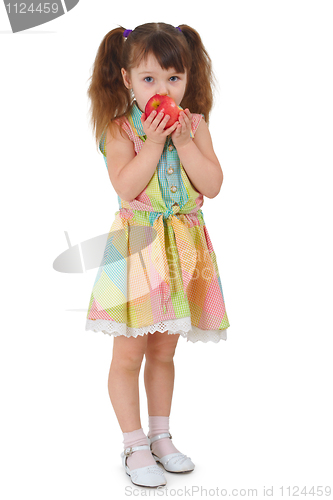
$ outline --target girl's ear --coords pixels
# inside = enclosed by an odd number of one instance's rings
[[[121,72],[124,84],[127,89],[129,89],[131,88],[131,84],[128,73],[127,72],[124,68],[121,68]]]

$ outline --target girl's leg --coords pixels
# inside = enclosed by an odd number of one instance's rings
[[[148,336],[144,377],[148,403],[149,423],[149,432],[148,437],[152,438],[155,435],[169,431],[169,420],[174,384],[174,364],[173,359],[176,347],[180,334],[172,334],[156,332]],[[175,453],[179,451],[173,444],[170,438],[162,438],[152,443],[152,452],[157,456],[161,457],[171,453]]]
[[[176,347],[180,334],[168,334],[168,332],[155,332],[152,334],[148,334],[148,339],[146,349],[146,359],[144,375],[144,380],[148,403],[148,411],[149,415],[169,416],[170,414],[174,383],[174,364],[173,359]]]
[[[147,342],[147,335],[135,337],[137,338],[121,336],[114,337],[113,351],[113,355],[109,374],[108,385],[109,396],[123,434],[141,428],[138,378],[144,354],[146,350]]]
[[[124,448],[148,445],[148,440],[141,426],[140,415],[139,388],[138,379],[144,353],[146,349],[147,339],[147,335],[132,337],[119,336],[114,338],[113,353],[108,382],[109,395],[120,426],[123,433],[123,440]],[[149,449],[145,450],[138,450],[132,453],[127,459],[127,466],[132,470],[146,466],[155,465],[155,461]]]

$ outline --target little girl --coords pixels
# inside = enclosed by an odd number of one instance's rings
[[[205,197],[213,198],[219,194],[223,180],[223,172],[214,151],[207,124],[212,105],[212,88],[213,76],[210,59],[196,30],[186,25],[176,27],[163,23],[146,23],[131,30],[120,27],[109,32],[101,42],[94,64],[88,95],[91,100],[92,121],[97,142],[104,157],[111,183],[118,195],[119,207],[109,233],[104,255],[93,287],[87,315],[86,330],[100,331],[114,336],[113,353],[108,384],[110,398],[123,434],[124,450],[121,454],[124,468],[134,484],[155,487],[167,484],[158,462],[169,472],[193,471],[194,463],[174,446],[169,429],[169,420],[174,382],[174,354],[180,334],[190,342],[218,342],[226,339],[226,331],[229,325],[216,258],[201,209]],[[166,95],[172,98],[181,110],[177,121],[168,127],[169,115],[154,111],[147,116],[145,112],[146,103],[155,94]],[[144,355],[145,359],[144,380],[148,403],[149,425],[148,438],[143,431],[140,420],[138,378]]]

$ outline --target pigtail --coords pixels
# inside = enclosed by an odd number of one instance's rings
[[[212,70],[212,62],[207,52],[197,31],[187,25],[180,25],[179,27],[185,37],[191,53],[192,58],[192,62],[188,80],[189,84],[185,92],[181,105],[184,109],[189,108],[191,112],[204,114],[205,120],[209,124],[209,114],[213,105],[213,93],[212,88],[215,84],[215,77]]]
[[[97,148],[101,136],[106,127],[111,121],[124,115],[129,108],[132,100],[129,90],[125,86],[121,74],[123,46],[126,41],[123,35],[125,28],[119,26],[105,35],[100,45],[94,62],[91,80],[87,93],[91,101],[90,113],[91,117],[90,122],[93,129],[97,145]]]

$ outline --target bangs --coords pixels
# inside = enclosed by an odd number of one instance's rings
[[[188,50],[184,45],[179,43],[179,38],[174,44],[171,37],[164,33],[159,32],[153,34],[146,40],[141,43],[137,43],[135,47],[133,47],[132,61],[136,63],[132,65],[138,67],[142,61],[146,62],[149,55],[155,56],[162,69],[168,70],[170,68],[175,68],[176,72],[185,73],[185,70],[190,70],[191,66],[191,56]]]

